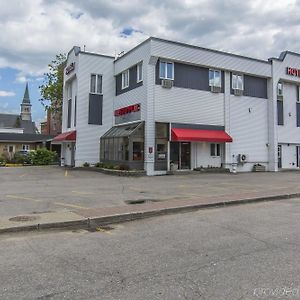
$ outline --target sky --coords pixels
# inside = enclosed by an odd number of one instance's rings
[[[150,36],[154,36],[262,59],[279,56],[282,51],[288,50],[300,53],[300,0],[287,0],[283,1],[267,0],[251,0],[247,1],[235,0],[216,0],[212,1],[200,0],[133,0],[129,1],[113,0],[0,0],[0,113],[19,113],[26,82],[28,82],[32,106],[33,119],[38,123],[44,119],[45,113],[40,101],[39,87],[43,82],[43,75],[47,70],[48,64],[54,59],[56,54],[66,53],[75,45],[82,47],[86,44],[86,51],[112,55],[123,51],[127,51]]]

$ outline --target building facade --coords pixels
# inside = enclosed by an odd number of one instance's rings
[[[62,128],[62,135],[57,137],[56,142],[62,143],[62,158],[65,165],[80,166],[85,162],[93,164],[99,161],[119,165],[125,165],[132,169],[145,169],[148,175],[165,174],[168,170],[220,167],[240,171],[251,171],[255,165],[263,165],[268,172],[284,168],[295,169],[300,167],[300,101],[299,96],[300,74],[300,54],[285,51],[277,58],[261,60],[152,37],[118,58],[80,51],[80,47],[75,47],[69,52],[65,71]]]

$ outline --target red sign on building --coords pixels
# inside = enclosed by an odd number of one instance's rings
[[[293,76],[300,77],[300,69],[293,68],[289,67],[287,67],[287,74]]]
[[[136,112],[140,111],[140,104],[136,104],[132,105],[122,108],[115,110],[114,114],[117,118],[117,116],[121,116],[134,112]]]

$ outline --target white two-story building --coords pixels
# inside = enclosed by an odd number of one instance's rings
[[[295,169],[300,167],[300,54],[285,51],[277,58],[262,60],[151,37],[117,59],[113,57],[81,51],[79,47],[73,47],[68,55],[64,81],[63,116],[62,134],[56,138],[56,142],[62,142],[62,158],[65,165],[81,166],[86,162],[94,164],[100,161],[134,169],[145,169],[148,175],[164,174],[172,168],[181,170],[199,168],[221,167],[239,171],[251,171],[254,165],[260,164],[270,171],[276,171],[283,168]]]

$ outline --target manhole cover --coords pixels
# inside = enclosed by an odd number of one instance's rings
[[[15,216],[17,217],[13,217],[8,220],[10,221],[19,222],[23,222],[34,221],[40,218],[36,216]]]

